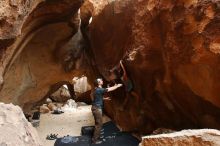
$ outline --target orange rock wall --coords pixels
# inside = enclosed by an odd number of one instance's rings
[[[220,15],[220,2],[208,0],[179,0],[175,1],[169,0],[119,0],[115,1],[99,0],[88,0],[82,5],[82,1],[63,0],[47,1],[40,3],[40,1],[25,3],[11,4],[5,0],[0,2],[0,13],[7,12],[0,16],[0,56],[1,60],[0,71],[0,100],[6,102],[12,102],[21,106],[30,105],[41,100],[52,85],[60,81],[68,81],[74,76],[87,74],[90,82],[95,77],[101,75],[109,81],[109,70],[115,66],[123,59],[127,72],[133,83],[135,92],[141,100],[137,102],[132,94],[126,94],[123,88],[111,93],[112,100],[106,102],[105,107],[106,113],[120,125],[123,130],[145,134],[150,133],[159,127],[175,129],[192,128],[219,128],[220,106],[220,98],[218,92],[220,88],[218,81],[220,77],[219,58],[220,33],[219,29]],[[79,26],[78,10],[81,6],[82,32],[86,46],[77,44],[82,40],[73,39]],[[124,111],[119,110],[125,98],[130,98]],[[92,16],[92,23],[87,28],[89,17]],[[85,50],[79,50],[85,46]],[[19,12],[23,14],[18,16]]]
[[[220,69],[218,65],[220,61],[219,50],[219,28],[220,24],[219,1],[186,0],[171,1],[173,0],[165,0],[161,1],[157,0],[141,0],[137,1],[129,0],[113,2],[105,6],[99,14],[95,14],[93,20],[90,30],[91,45],[95,56],[96,63],[102,75],[108,79],[108,70],[117,65],[120,59],[123,59],[128,73],[134,84],[134,91],[138,94],[141,99],[137,105],[134,97],[130,94],[126,95],[129,100],[128,109],[122,112],[118,109],[125,98],[123,88],[111,94],[113,100],[106,103],[106,110],[123,129],[130,131],[141,131],[144,133],[149,133],[154,129],[161,127],[171,128],[175,129],[208,127],[219,128],[220,102],[220,97],[218,93],[220,89],[218,81],[220,77]]]

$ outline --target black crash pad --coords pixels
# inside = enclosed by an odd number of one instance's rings
[[[55,143],[54,146],[90,146],[91,140],[91,138],[87,136],[76,136],[78,137],[73,137],[77,139],[75,142],[66,142],[62,140],[64,140],[64,136],[63,138],[58,138]]]
[[[108,122],[103,125],[103,130],[104,132],[102,141],[104,141],[100,144],[91,144],[91,131],[93,131],[93,127],[91,126],[82,127],[81,133],[82,131],[82,136],[75,137],[73,137],[78,139],[74,141],[76,142],[68,143],[64,143],[62,142],[62,138],[58,138],[55,143],[54,146],[97,146],[95,145],[100,146],[138,146],[139,142],[139,140],[134,137],[130,134],[125,132],[120,132],[113,122]]]
[[[85,126],[81,128],[81,135],[88,136],[92,136],[92,135],[94,131],[94,126]]]

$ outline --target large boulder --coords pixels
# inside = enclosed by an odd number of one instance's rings
[[[49,113],[50,112],[50,108],[45,104],[41,106],[40,107],[40,113]]]
[[[41,143],[40,139],[37,132],[35,128],[33,128],[31,124],[28,122],[23,113],[20,107],[16,106],[15,106],[12,104],[6,104],[0,103],[0,132],[1,130],[0,139],[0,145],[3,146],[17,146],[15,145],[23,146],[43,146]]]
[[[74,76],[88,75],[90,82],[99,75],[109,81],[109,70],[118,65],[119,61],[122,59],[129,77],[133,81],[133,93],[126,93],[124,87],[107,95],[113,98],[105,103],[105,110],[109,116],[121,126],[123,130],[138,132],[142,134],[150,133],[160,127],[178,130],[186,128],[199,128],[203,127],[220,129],[220,96],[219,92],[220,86],[218,82],[220,78],[219,55],[220,33],[219,29],[220,15],[220,1],[208,0],[128,0],[88,0],[82,5],[83,0],[50,0],[42,2],[38,1],[27,4],[30,0],[25,1],[26,3],[9,4],[7,0],[2,0],[0,4],[4,6],[3,13],[13,8],[13,14],[17,16],[10,19],[9,12],[5,13],[4,19],[9,19],[9,25],[1,17],[0,22],[4,29],[0,37],[0,44],[2,48],[0,54],[1,61],[0,70],[0,101],[17,104],[26,109],[31,105],[47,97],[49,89],[59,89],[61,81],[70,82]],[[124,111],[119,110],[126,97],[128,101]],[[19,10],[26,14],[19,16],[15,12]],[[81,6],[81,22],[77,12]],[[89,90],[84,97],[88,97]],[[79,30],[80,21],[82,25]]]
[[[212,129],[202,129],[198,130],[185,130],[173,133],[167,134],[156,135],[143,137],[140,146],[174,146],[172,145],[179,146],[219,146],[220,144],[220,131]]]
[[[65,85],[61,87],[57,90],[57,91],[53,93],[50,97],[53,101],[58,102],[66,102],[69,98],[70,100],[71,96],[67,87],[64,87]]]
[[[220,129],[220,93],[219,95],[220,85],[218,81],[220,78],[220,66],[219,68],[220,57],[219,53],[220,35],[219,27],[220,23],[220,1],[206,0],[180,0],[176,1],[168,0],[120,0],[108,2],[102,0],[98,2],[95,0],[89,0],[94,4],[94,9],[92,13],[92,22],[89,28],[89,34],[91,42],[91,46],[94,56],[95,63],[100,73],[108,80],[109,70],[118,65],[120,60],[122,59],[128,75],[132,81],[134,87],[133,91],[139,96],[140,100],[136,103],[136,98],[133,93],[125,95],[125,90],[121,88],[111,94],[112,100],[106,102],[105,108],[107,113],[124,129],[130,131],[141,131],[146,134],[151,132],[159,127],[175,129],[208,127]],[[126,98],[130,98],[126,110],[122,112],[118,110]]]
[[[54,103],[50,103],[47,105],[51,112],[52,111],[53,111],[57,109],[57,107]]]
[[[17,1],[11,0],[4,0],[0,2],[0,73],[0,101],[7,103],[12,103],[20,106],[25,110],[31,110],[31,105],[43,99],[50,89],[51,86],[61,81],[71,81],[74,75],[81,75],[80,69],[73,68],[79,66],[78,59],[82,62],[82,44],[81,46],[82,38],[80,35],[79,27],[79,15],[78,11],[84,0],[64,0],[60,1],[28,0],[21,0]],[[73,54],[78,51],[77,55]],[[71,70],[65,69],[69,67]]]

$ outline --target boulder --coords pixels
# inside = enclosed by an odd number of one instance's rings
[[[41,142],[37,132],[35,128],[33,128],[31,124],[28,122],[19,106],[15,106],[12,104],[6,104],[0,103],[0,132],[1,130],[0,139],[0,145],[3,146],[43,146]]]
[[[51,99],[56,102],[66,102],[69,98],[70,100],[71,96],[68,89],[66,85],[64,85],[61,87],[55,92],[50,96]]]
[[[42,105],[41,107],[40,105],[40,113],[49,113],[50,111],[50,110],[46,105]]]
[[[78,105],[77,104],[73,99],[69,99],[67,102],[62,108],[63,111],[71,111],[76,109]]]
[[[128,131],[136,131],[142,134],[148,134],[161,127],[177,130],[182,129],[199,128],[197,127],[220,129],[220,85],[219,81],[220,77],[220,28],[220,0],[214,0],[110,0],[87,0],[81,8],[83,0],[48,0],[39,4],[42,1],[21,0],[17,1],[2,0],[0,4],[0,16],[0,47],[0,71],[0,101],[17,104],[26,109],[42,99],[44,100],[51,86],[61,81],[70,82],[74,76],[80,77],[83,73],[91,81],[99,75],[109,81],[109,70],[117,66],[122,59],[128,75],[133,84],[133,92],[126,94],[124,86],[108,95],[113,100],[105,102],[105,111],[119,126]],[[81,92],[90,89],[85,83],[85,78],[77,84],[75,89]],[[82,35],[79,30],[79,16],[77,12],[80,7],[83,28],[81,27]],[[118,110],[127,97],[126,113]],[[76,21],[75,25],[71,24],[69,20]],[[88,99],[88,94],[81,99]]]
[[[218,65],[220,60],[220,38],[219,40],[220,33],[219,29],[220,21],[220,1],[206,0],[180,0],[176,1],[168,0],[119,0],[108,3],[104,0],[97,1],[95,0],[89,0],[94,4],[94,9],[92,13],[92,22],[89,28],[89,35],[91,47],[95,59],[95,63],[101,75],[107,80],[109,80],[109,71],[118,65],[122,59],[128,76],[133,83],[133,92],[126,94],[123,87],[111,93],[112,101],[106,101],[105,108],[106,113],[120,125],[124,129],[131,131],[139,131],[143,134],[148,134],[161,127],[175,129],[188,129],[201,127],[208,128],[220,129],[220,93],[219,95],[220,85],[218,81],[220,78],[220,66]],[[128,99],[126,112],[122,112],[116,109],[120,107],[126,98]],[[135,95],[139,95],[139,102],[137,99]],[[205,118],[208,115],[213,118]],[[107,4],[102,7],[101,4]]]
[[[59,109],[65,105],[62,103],[56,103],[55,105],[56,105],[58,109],[59,107]]]
[[[55,111],[53,110],[57,109],[57,107],[54,103],[50,103],[46,106],[51,110],[49,111]]]
[[[83,76],[79,78],[74,77],[76,78],[73,78],[74,88],[75,92],[79,94],[80,93],[84,93],[91,90],[91,86],[88,82],[88,80],[86,76]]]
[[[219,146],[220,144],[220,132],[219,130],[209,129],[200,129],[198,130],[184,130],[177,132],[166,134],[162,134],[158,135],[150,136],[143,137],[140,146],[174,146],[172,145],[179,146]]]
[[[72,38],[77,31],[79,26],[79,17],[77,12],[84,0],[68,0],[56,1],[34,0],[1,0],[0,3],[0,75],[0,101],[7,103],[11,103],[21,106],[26,111],[30,110],[33,104],[43,99],[45,95],[49,90],[51,85],[61,81],[71,81],[74,75],[80,74],[80,71],[75,72],[71,71],[65,72],[63,67],[64,63],[72,65],[73,66],[77,60],[65,62],[64,60],[73,53],[62,47]],[[77,41],[73,39],[71,45],[72,49],[78,49],[78,47],[72,47],[72,45],[77,44]],[[16,90],[12,89],[16,88]]]
[[[46,100],[46,104],[47,102],[48,104],[52,102],[53,101],[49,98],[47,98]]]

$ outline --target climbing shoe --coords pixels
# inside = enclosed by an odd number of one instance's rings
[[[63,111],[59,110],[55,110],[51,113],[54,114],[60,114],[65,113]]]
[[[46,139],[49,140],[54,140],[58,138],[57,135],[59,134],[49,134],[51,135],[47,135]]]

